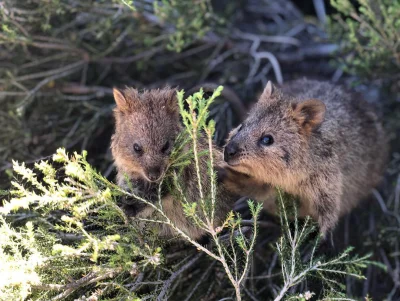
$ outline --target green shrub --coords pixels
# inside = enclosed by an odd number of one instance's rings
[[[220,20],[213,14],[210,0],[202,0],[198,1],[194,4],[192,1],[172,0],[154,1],[154,10],[157,16],[163,21],[173,25],[173,30],[170,35],[170,42],[167,46],[169,50],[180,52],[194,41],[195,41],[202,37]]]
[[[389,0],[357,0],[358,9],[355,7],[350,0],[331,0],[332,6],[337,9],[340,14],[334,15],[330,22],[330,32],[333,38],[339,42],[342,46],[342,59],[346,71],[358,74],[372,78],[382,78],[397,79],[400,72],[400,2]]]

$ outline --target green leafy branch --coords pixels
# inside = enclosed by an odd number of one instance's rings
[[[281,225],[283,229],[282,235],[276,243],[276,250],[279,256],[281,264],[281,271],[284,284],[275,298],[274,301],[282,300],[287,294],[290,288],[296,286],[310,276],[316,277],[324,282],[327,286],[329,291],[326,300],[351,300],[350,298],[342,299],[343,295],[341,292],[345,289],[345,285],[335,279],[338,275],[339,277],[350,276],[359,279],[365,279],[361,272],[369,265],[378,263],[370,261],[371,253],[360,257],[356,255],[351,256],[350,254],[353,250],[352,246],[348,248],[335,258],[331,259],[327,259],[315,256],[320,240],[320,236],[314,240],[312,250],[308,261],[304,263],[301,256],[301,247],[308,241],[310,241],[310,235],[314,232],[316,228],[309,217],[306,217],[302,225],[299,225],[296,204],[292,197],[282,192],[281,188],[277,188],[278,202],[280,215]],[[291,223],[289,219],[288,213],[293,213],[293,222]],[[297,295],[292,297],[298,300],[302,300],[304,293],[301,298]]]
[[[400,2],[396,1],[386,0],[370,1],[372,0],[357,0],[359,7],[357,8],[348,0],[331,0],[332,6],[337,9],[340,14],[335,14],[330,22],[330,32],[334,39],[345,40],[343,52],[349,54],[344,57],[344,62],[346,70],[352,73],[356,73],[372,77],[378,76],[387,78],[391,76],[395,78],[398,74],[400,69]]]

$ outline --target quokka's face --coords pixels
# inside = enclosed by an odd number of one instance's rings
[[[251,110],[247,119],[238,127],[231,132],[224,150],[224,160],[235,170],[261,180],[276,184],[296,167],[299,165],[307,151],[307,142],[311,131],[322,121],[325,107],[321,101],[311,100],[299,103],[292,102],[278,91],[272,91],[272,85],[267,85],[259,101]]]
[[[232,132],[224,150],[224,159],[233,169],[259,179],[275,178],[281,176],[285,171],[290,169],[299,151],[301,140],[296,123],[288,115],[275,111],[268,110],[265,108],[258,108],[257,112],[254,109],[246,121]]]
[[[172,93],[157,93],[150,91],[146,94],[134,95],[138,100],[136,105],[130,107],[129,110],[120,109],[117,101],[116,120],[116,130],[113,140],[112,148],[114,157],[117,165],[123,165],[123,169],[130,171],[147,181],[152,182],[159,182],[163,177],[169,165],[170,155],[179,132],[180,128],[179,114],[177,114],[177,103],[171,99]],[[172,109],[167,105],[174,105]],[[135,100],[129,99],[128,101],[134,102]]]
[[[117,147],[119,155],[123,157],[125,161],[129,161],[136,165],[135,169],[137,173],[142,175],[143,178],[151,182],[159,182],[167,169],[171,152],[178,133],[175,124],[165,116],[157,116],[157,120],[138,114],[132,114],[123,123],[117,131],[123,136]],[[159,118],[165,118],[161,124]]]

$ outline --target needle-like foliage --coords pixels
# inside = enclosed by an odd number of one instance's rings
[[[399,80],[398,76],[400,69],[400,2],[388,0],[361,0],[355,1],[357,5],[353,5],[354,1],[344,0],[331,0],[331,4],[339,13],[334,16],[330,23],[330,30],[333,37],[338,40],[342,40],[344,54],[343,59],[345,70],[372,78],[388,78],[394,80]]]
[[[280,210],[280,219],[283,232],[276,244],[276,250],[280,258],[282,275],[284,284],[274,300],[276,301],[281,300],[286,296],[290,289],[303,281],[308,277],[313,277],[320,280],[324,286],[324,292],[326,300],[352,300],[346,297],[345,292],[346,287],[341,280],[346,276],[350,276],[359,279],[364,279],[362,272],[369,264],[377,264],[369,260],[371,253],[360,257],[357,255],[351,255],[353,248],[349,247],[335,258],[326,258],[322,256],[316,256],[316,251],[320,243],[320,235],[313,240],[309,238],[315,230],[315,225],[308,216],[301,225],[298,221],[296,203],[290,195],[283,193],[281,189],[277,188],[278,200],[277,200]],[[303,260],[302,249],[310,240],[312,242],[311,252],[307,255],[307,260]],[[293,296],[289,299],[296,300],[302,300],[303,297]],[[293,215],[293,223],[289,219],[289,213]]]
[[[14,162],[14,170],[17,179],[12,182],[11,200],[4,203],[1,212],[5,217],[1,219],[2,239],[2,251],[7,259],[2,270],[18,267],[24,275],[19,281],[7,280],[1,293],[6,294],[16,291],[22,301],[27,295],[56,300],[67,299],[71,296],[135,298],[136,292],[130,288],[140,272],[148,268],[160,266],[164,262],[160,247],[151,238],[145,237],[117,204],[118,198],[124,196],[133,197],[156,210],[161,218],[157,220],[145,220],[151,224],[164,223],[172,227],[180,237],[222,264],[227,276],[236,290],[237,299],[241,298],[241,286],[247,272],[257,233],[257,217],[262,207],[249,201],[250,210],[254,218],[254,229],[250,238],[243,233],[239,217],[230,212],[222,226],[216,227],[214,223],[216,196],[216,176],[213,167],[212,137],[214,130],[214,121],[207,121],[209,107],[222,90],[221,86],[210,98],[205,99],[202,91],[187,98],[188,110],[184,107],[183,91],[178,93],[178,97],[182,116],[186,129],[178,141],[171,158],[170,174],[178,180],[180,166],[190,159],[196,162],[197,181],[201,199],[196,203],[187,202],[182,185],[176,180],[170,188],[179,193],[186,216],[211,236],[214,243],[214,248],[208,249],[192,239],[182,230],[170,220],[163,210],[160,196],[159,202],[153,203],[119,187],[98,173],[87,161],[87,153],[68,155],[64,149],[59,149],[50,161],[41,161],[35,164],[34,168],[29,168],[23,163]],[[204,194],[198,161],[200,156],[209,156],[209,179],[211,187],[211,195]],[[13,212],[18,212],[23,219],[31,219],[25,232],[20,232],[11,227],[5,220],[16,221],[12,218]],[[199,153],[198,142],[202,133],[206,134],[210,149],[205,153]],[[190,143],[193,152],[183,154],[182,144]],[[229,233],[229,241],[221,239],[221,233],[225,228]],[[21,245],[30,252],[20,250]],[[60,268],[56,275],[54,267]],[[62,165],[55,169],[56,164]]]

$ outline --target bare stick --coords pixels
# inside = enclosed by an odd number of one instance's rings
[[[167,300],[164,298],[170,286],[175,279],[182,273],[187,269],[191,267],[191,266],[204,254],[200,253],[193,258],[170,276],[170,278],[166,281],[165,282],[161,291],[157,298],[157,301]]]

